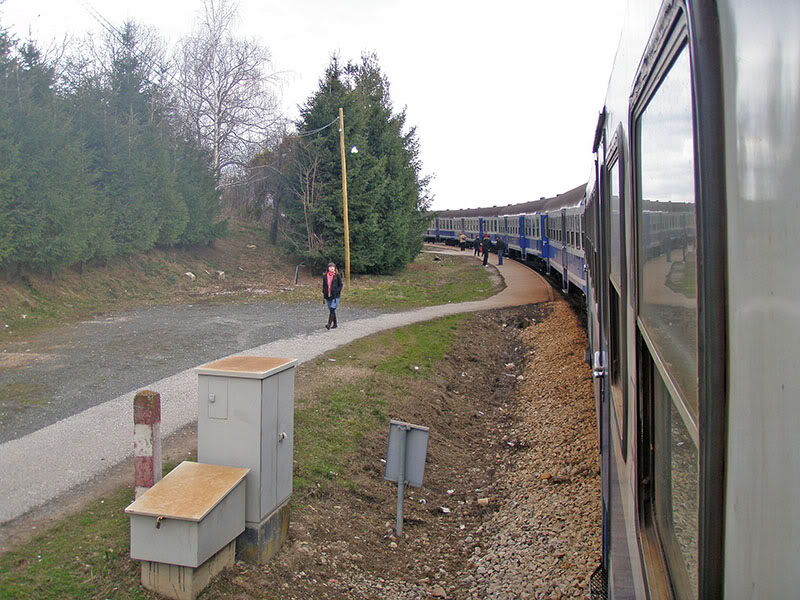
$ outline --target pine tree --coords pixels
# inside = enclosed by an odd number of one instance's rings
[[[298,128],[302,132],[318,132],[304,137],[296,163],[295,182],[303,182],[303,170],[310,164],[316,164],[314,194],[310,195],[297,186],[286,210],[292,227],[289,237],[294,249],[306,259],[323,263],[331,259],[340,264],[344,257],[343,207],[341,181],[341,159],[338,127],[332,127],[319,131],[337,117],[339,107],[343,107],[346,144],[348,148],[355,146],[359,152],[347,156],[348,213],[352,272],[389,273],[403,268],[421,250],[421,236],[424,226],[421,214],[427,199],[427,180],[419,177],[418,144],[414,130],[404,134],[405,113],[394,114],[389,93],[389,81],[381,72],[376,55],[364,55],[360,63],[349,63],[342,67],[337,57],[332,58],[317,91],[302,108]]]

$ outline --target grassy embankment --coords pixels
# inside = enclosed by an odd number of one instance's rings
[[[329,486],[354,486],[346,476],[348,460],[358,450],[360,440],[369,432],[385,429],[393,405],[405,393],[407,378],[424,381],[453,344],[458,327],[469,317],[455,316],[370,336],[299,367],[295,419],[295,470],[293,511],[306,510],[302,500]],[[123,511],[132,500],[132,485],[96,501],[80,513],[67,518],[29,542],[0,557],[0,598],[37,599],[94,598],[136,599],[153,597],[139,586],[139,564],[129,559],[129,522]],[[347,296],[350,303],[400,309],[424,305],[484,298],[494,293],[487,274],[476,262],[451,256],[436,262],[427,253],[395,277],[356,278]],[[317,300],[316,276],[299,289],[283,293],[280,300]]]

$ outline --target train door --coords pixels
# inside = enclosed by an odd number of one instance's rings
[[[603,169],[605,180],[601,193],[605,195],[601,211],[606,242],[604,246],[605,260],[603,274],[604,291],[603,318],[607,350],[605,368],[605,390],[607,405],[605,413],[607,417],[609,482],[611,540],[609,549],[611,564],[611,588],[622,594],[628,592],[632,576],[632,551],[628,537],[622,534],[629,529],[630,521],[626,516],[632,509],[632,471],[628,453],[634,443],[629,436],[630,409],[628,375],[628,289],[626,241],[627,181],[625,148],[627,140],[623,126],[619,123],[607,147]]]
[[[568,258],[568,252],[567,243],[568,239],[567,230],[567,224],[566,209],[562,208],[561,211],[561,251],[562,273],[562,292],[567,293],[569,287]]]
[[[546,274],[550,276],[550,238],[548,228],[548,215],[544,213],[541,217],[542,252],[542,257],[545,262],[546,270]]]
[[[608,260],[607,245],[608,232],[607,228],[606,205],[608,201],[608,194],[605,190],[608,178],[605,169],[605,120],[606,114],[605,109],[601,114],[598,124],[595,147],[596,158],[595,167],[599,190],[595,216],[595,235],[598,251],[595,275],[596,279],[595,285],[598,298],[598,345],[593,357],[593,376],[595,383],[595,392],[600,404],[599,409],[602,474],[601,489],[602,515],[602,561],[606,571],[610,571],[611,539],[611,487],[613,462],[612,445],[610,438],[610,418],[608,386],[608,358],[609,354],[607,328],[607,314],[605,298],[607,294],[607,264]]]

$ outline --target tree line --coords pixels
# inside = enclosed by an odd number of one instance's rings
[[[236,9],[228,0],[204,0],[203,11],[194,29],[170,54],[155,31],[129,21],[118,27],[107,24],[101,40],[89,37],[59,53],[44,52],[31,40],[22,43],[0,25],[0,272],[12,277],[26,270],[54,273],[66,268],[160,247],[206,245],[225,233],[226,221],[220,218],[222,191],[233,189],[243,191],[252,205],[271,209],[273,243],[284,244],[309,265],[344,258],[339,129],[335,121],[340,107],[344,108],[348,148],[356,147],[359,153],[348,156],[348,174],[351,262],[353,272],[392,272],[404,267],[420,250],[429,179],[422,176],[416,130],[405,131],[405,111],[393,112],[388,80],[381,72],[375,54],[344,65],[335,56],[294,124],[279,113],[275,92],[277,77],[269,72],[269,51],[260,43],[235,36]]]

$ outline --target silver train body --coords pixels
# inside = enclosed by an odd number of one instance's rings
[[[800,599],[800,359],[796,353],[800,335],[800,203],[800,5],[797,0],[732,1],[638,0],[629,3],[605,102],[594,136],[594,159],[587,185],[553,198],[515,206],[449,211],[433,220],[427,237],[456,241],[462,229],[470,236],[503,236],[515,256],[557,272],[565,287],[585,292],[588,336],[593,366],[602,484],[603,533],[600,565],[592,577],[592,598]],[[585,275],[579,276],[571,261],[573,255],[585,261]],[[570,216],[580,241],[566,234]]]
[[[611,598],[800,598],[800,361],[794,353],[800,338],[800,236],[795,231],[800,213],[800,1],[637,0],[629,4],[605,102],[594,138],[594,163],[586,194],[587,318],[595,378],[602,471],[603,535],[602,561]]]

